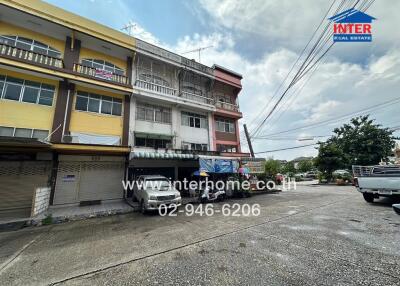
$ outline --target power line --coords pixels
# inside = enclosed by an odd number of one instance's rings
[[[335,42],[332,43],[319,58],[315,62],[314,60],[317,55],[323,48],[331,36],[329,32],[327,37],[326,34],[327,28],[332,24],[329,22],[315,43],[313,47],[295,75],[292,81],[272,108],[264,119],[258,126],[252,134],[253,137],[259,132],[262,127],[271,116],[274,112],[279,104],[280,104],[290,88],[292,87],[318,63],[327,53],[331,49]],[[353,8],[358,4],[360,0],[357,0],[353,6]],[[341,9],[343,3],[343,0],[337,10],[337,11]],[[322,45],[320,45],[321,41],[325,35],[325,38]],[[311,60],[308,59],[311,57]]]
[[[317,143],[313,143],[315,144],[308,144],[299,146],[284,148],[280,149],[270,150],[260,152],[256,152],[255,154],[259,154],[275,152],[289,150],[301,148],[312,146],[315,146],[319,144]]]
[[[397,103],[400,101],[400,97],[395,99],[391,100],[362,109],[358,111],[349,113],[341,116],[332,118],[322,121],[311,124],[298,127],[270,134],[265,134],[257,137],[260,138],[272,136],[273,136],[303,129],[307,129],[311,127],[321,126],[322,125],[326,125],[338,120],[343,119],[357,115],[361,115],[365,113],[370,111],[388,107],[392,105],[393,103]]]
[[[303,49],[298,57],[283,80],[275,91],[270,101],[263,107],[259,113],[250,123],[251,124],[260,116],[261,116],[265,109],[266,110],[267,110],[270,104],[278,93],[279,89],[280,90],[284,83],[288,78],[294,68],[297,64],[311,42],[317,32],[325,20],[329,12],[334,4],[336,0],[333,0],[329,8],[326,13],[317,27],[314,31],[311,37],[304,48]],[[252,129],[251,134],[253,131]],[[344,0],[342,0],[343,3]]]

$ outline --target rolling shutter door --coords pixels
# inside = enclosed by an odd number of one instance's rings
[[[75,204],[84,201],[122,199],[123,197],[123,190],[121,181],[123,180],[125,164],[120,161],[100,161],[96,162],[76,161],[63,161],[59,162],[54,200],[53,205],[70,204]]]
[[[47,187],[51,171],[51,162],[35,161],[16,161],[12,162],[2,161],[0,164],[0,218],[4,218],[11,217],[15,218],[22,217],[20,218],[30,217],[33,195],[36,187]]]
[[[80,162],[59,162],[57,176],[56,185],[53,204],[57,205],[60,204],[69,204],[78,202],[78,193],[79,179],[81,164]]]
[[[123,180],[124,172],[124,162],[85,162],[82,166],[81,172],[79,194],[79,201],[101,200],[122,199],[123,197],[123,190],[121,182]]]

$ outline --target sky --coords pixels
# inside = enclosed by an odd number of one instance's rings
[[[50,3],[118,30],[129,22],[134,22],[133,35],[144,40],[161,46],[179,54],[201,47],[210,47],[201,52],[201,62],[210,66],[215,63],[233,70],[243,75],[243,88],[239,96],[239,103],[243,116],[239,125],[247,124],[250,131],[254,130],[258,122],[264,118],[290,81],[283,81],[320,22],[324,20],[322,28],[329,20],[323,19],[333,0],[186,0],[46,0]],[[255,153],[306,145],[326,140],[334,128],[348,122],[350,118],[344,116],[375,106],[369,116],[384,127],[400,126],[400,20],[398,16],[400,1],[376,0],[366,12],[377,19],[372,25],[373,41],[369,43],[336,43],[314,71],[292,88],[258,135],[268,139],[252,139]],[[316,156],[315,145],[291,150],[261,153],[256,156],[288,160],[301,156]],[[198,53],[187,53],[183,55],[198,60]],[[247,151],[248,147],[242,134],[242,150]],[[342,1],[335,0],[331,12]],[[272,134],[292,130],[278,135]],[[400,132],[396,131],[395,135],[400,136]],[[297,140],[310,138],[314,140]]]

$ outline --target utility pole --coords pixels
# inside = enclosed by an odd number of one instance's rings
[[[244,129],[247,141],[250,151],[251,157],[254,158],[254,156],[255,158],[253,149],[249,134],[247,128],[246,124],[242,125],[244,126]]]

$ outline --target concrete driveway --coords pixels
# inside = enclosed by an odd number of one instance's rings
[[[248,199],[234,200],[228,203],[258,203],[261,207],[261,214],[256,217],[225,217],[220,213],[210,217],[196,215],[191,217],[180,214],[176,217],[143,216],[137,213],[36,228],[29,228],[18,231],[0,233],[0,285],[42,285],[51,284],[82,285],[211,285],[255,284],[272,285],[400,285],[400,217],[391,209],[390,202],[382,201],[371,205],[364,202],[361,195],[352,187],[327,187],[302,185],[297,190],[257,196]],[[214,209],[220,209],[222,205],[218,204]]]

